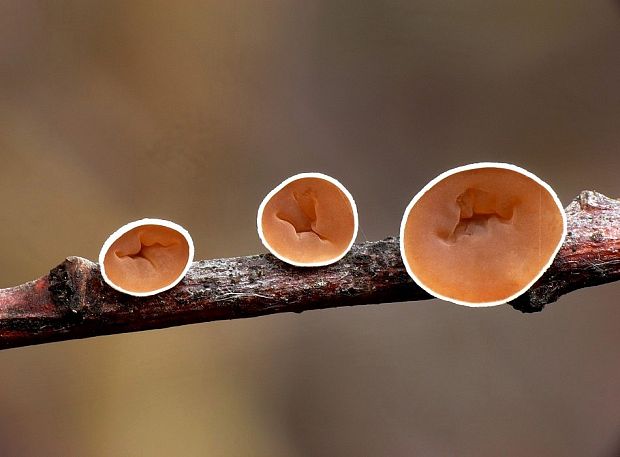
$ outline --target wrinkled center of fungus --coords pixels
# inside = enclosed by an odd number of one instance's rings
[[[115,284],[125,290],[133,292],[149,292],[163,288],[174,282],[184,270],[189,257],[189,245],[184,236],[175,230],[164,226],[154,225],[144,225],[133,229],[123,234],[111,245],[104,258],[107,277]]]
[[[481,235],[487,231],[489,222],[492,219],[502,223],[511,223],[513,216],[516,203],[514,199],[502,201],[495,194],[479,189],[469,188],[456,198],[456,202],[460,209],[460,213],[458,221],[451,233],[443,237],[449,242],[457,242],[459,238],[464,236]]]
[[[139,238],[140,245],[133,250],[135,252],[124,252],[120,249],[114,251],[114,254],[120,259],[127,256],[133,260],[141,259],[145,260],[154,266],[153,258],[159,250],[167,248],[176,244],[178,244],[178,240],[174,240],[165,244],[158,242],[149,242],[148,240],[144,240],[142,235],[140,235]]]
[[[293,192],[293,197],[297,204],[299,211],[289,211],[283,210],[276,213],[277,218],[290,224],[300,238],[303,234],[309,234],[318,237],[320,240],[327,241],[327,237],[318,232],[316,227],[317,221],[317,198],[315,192],[311,190],[307,190],[302,193],[298,192]]]

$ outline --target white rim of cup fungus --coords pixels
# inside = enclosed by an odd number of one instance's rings
[[[491,162],[480,162],[453,168],[442,173],[428,183],[415,195],[406,208],[401,223],[399,240],[401,256],[407,272],[417,285],[432,296],[442,300],[469,307],[489,307],[504,304],[515,299],[527,291],[551,266],[563,244],[567,234],[567,217],[563,206],[556,193],[551,186],[534,174],[518,166],[509,163]],[[469,302],[448,297],[435,291],[424,283],[413,271],[405,255],[404,236],[406,226],[410,212],[417,202],[434,186],[446,178],[458,173],[483,168],[496,168],[514,171],[529,178],[541,186],[549,193],[560,212],[562,219],[562,235],[551,255],[539,272],[528,284],[517,292],[505,299],[487,302]]]
[[[280,260],[289,264],[300,267],[318,267],[332,264],[342,259],[350,250],[356,239],[358,232],[359,221],[357,207],[351,193],[346,189],[344,185],[334,178],[328,175],[318,172],[305,172],[291,176],[283,181],[266,195],[259,207],[257,215],[257,229],[260,240],[270,253]],[[336,186],[346,197],[352,209],[354,226],[351,239],[345,250],[336,257],[324,261],[316,262],[300,262],[287,258],[276,251],[268,242],[264,234],[262,226],[262,219],[264,210],[269,201],[280,191],[289,184],[295,181],[306,178],[314,178],[324,180]]]
[[[193,261],[195,249],[193,241],[188,231],[181,226],[173,222],[166,220],[154,218],[145,218],[125,224],[118,229],[107,238],[102,247],[99,256],[99,262],[101,274],[105,282],[110,286],[116,290],[129,295],[140,297],[155,295],[170,289],[177,285],[186,275]],[[163,287],[155,290],[142,292],[130,291],[123,288],[114,283],[107,275],[104,261],[106,255],[112,244],[120,238],[126,233],[134,229],[146,225],[153,225],[166,227],[181,234],[188,244],[188,258],[185,266],[182,271],[175,280]]]

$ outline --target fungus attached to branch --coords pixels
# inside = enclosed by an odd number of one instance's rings
[[[137,296],[145,296],[157,294],[173,287],[185,276],[193,260],[194,250],[193,242],[188,232],[180,226],[172,222],[159,219],[143,219],[125,225],[112,234],[103,245],[99,257],[103,279],[113,288],[127,294]]]
[[[462,305],[473,306],[493,306],[513,300],[535,283],[550,266],[566,235],[566,215],[557,196],[550,186],[534,175],[514,165],[497,163],[479,163],[456,168],[443,173],[428,184],[412,199],[403,216],[400,233],[401,254],[408,272],[419,285],[433,296]]]
[[[332,177],[319,173],[303,173],[288,178],[269,193],[262,202],[258,210],[257,223],[259,237],[267,249],[280,260],[298,266],[323,266],[336,262],[348,252],[355,240],[358,228],[358,218],[356,206],[352,196],[343,185]]]
[[[137,300],[114,290],[101,281],[100,266],[84,258],[70,257],[39,279],[9,289],[0,289],[0,349],[115,333],[140,331],[208,321],[248,318],[276,313],[295,312],[318,309],[420,300],[432,297],[411,280],[402,262],[398,239],[390,237],[384,240],[353,245],[349,255],[340,262],[323,268],[293,269],[268,255],[206,260],[194,262],[185,279],[169,293]],[[549,270],[530,289],[510,304],[522,312],[540,312],[546,305],[575,290],[620,280],[620,201],[591,191],[584,191],[566,208],[569,234]],[[460,214],[452,219],[454,226],[461,222]],[[517,204],[512,217],[518,217],[519,209]]]

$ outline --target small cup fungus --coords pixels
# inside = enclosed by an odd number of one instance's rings
[[[262,202],[259,208],[257,218],[258,234],[265,247],[275,256],[281,260],[296,266],[312,267],[328,265],[341,259],[350,249],[356,237],[358,228],[358,218],[356,205],[351,195],[342,184],[332,177],[319,173],[301,173],[288,178],[269,193]]]
[[[101,273],[106,283],[118,291],[135,296],[147,296],[156,294],[174,287],[187,273],[194,256],[194,247],[192,239],[188,232],[179,225],[169,221],[158,219],[142,219],[125,225],[112,234],[103,244],[99,257]]]
[[[435,178],[416,195],[405,210],[400,229],[400,250],[407,271],[419,286],[435,297],[466,306],[493,306],[513,300],[533,285],[551,265],[566,235],[566,215],[557,196],[550,186],[531,173],[514,165],[499,163],[478,163],[452,169]]]

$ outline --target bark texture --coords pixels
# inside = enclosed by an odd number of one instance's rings
[[[314,309],[420,300],[432,298],[409,279],[401,259],[397,237],[379,241],[356,244],[345,258],[333,265],[319,268],[298,268],[287,265],[268,254],[226,259],[206,260],[195,262],[184,280],[174,288],[156,296],[139,298],[121,294],[103,283],[97,264],[78,257],[69,257],[45,276],[20,286],[0,290],[0,348],[6,348],[115,333],[138,331],[201,322],[252,317],[283,312],[301,312]],[[584,191],[567,207],[568,223],[568,236],[553,264],[543,277],[527,292],[510,305],[523,312],[540,311],[547,304],[576,289],[602,284],[620,279],[620,202],[591,191]]]

